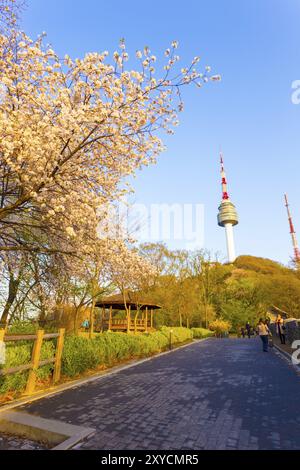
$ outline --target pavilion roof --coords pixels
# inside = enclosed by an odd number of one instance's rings
[[[128,292],[125,296],[126,305],[131,307],[132,310],[136,310],[138,309],[143,310],[147,308],[150,309],[158,309],[163,308],[159,305],[140,298],[140,294],[137,292]],[[96,307],[110,308],[111,307],[116,310],[125,310],[124,296],[120,293],[121,294],[117,294],[102,298],[96,302]]]

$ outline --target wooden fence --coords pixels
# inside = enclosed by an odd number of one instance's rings
[[[34,341],[32,353],[31,363],[18,366],[7,369],[0,369],[0,375],[6,375],[29,370],[28,378],[25,393],[26,395],[30,395],[34,392],[35,388],[38,368],[50,364],[54,364],[53,381],[54,384],[59,381],[61,373],[61,364],[65,330],[66,329],[61,328],[58,333],[53,333],[45,334],[43,330],[38,330],[36,334],[14,335],[7,335],[4,329],[0,329],[0,341],[8,342],[15,341]],[[47,340],[57,338],[57,341],[55,357],[40,361],[41,351],[43,340]]]

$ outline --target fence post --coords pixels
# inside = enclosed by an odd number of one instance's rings
[[[44,334],[44,330],[38,330],[37,333],[37,337],[34,343],[32,354],[32,368],[29,372],[25,394],[27,395],[31,395],[34,391],[36,382],[36,372],[39,366],[42,343]]]
[[[62,353],[63,351],[65,328],[60,328],[59,330],[59,334],[57,342],[55,359],[54,372],[53,377],[53,381],[54,385],[56,383],[60,380],[61,370]]]

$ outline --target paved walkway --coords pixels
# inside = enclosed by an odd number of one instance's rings
[[[23,410],[48,418],[52,418],[97,429],[97,433],[80,447],[87,449],[195,449],[300,449],[300,377],[292,366],[273,350],[267,354],[262,352],[259,339],[209,339],[165,355],[110,376],[25,406]]]

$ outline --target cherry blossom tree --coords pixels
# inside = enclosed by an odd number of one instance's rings
[[[0,0],[0,32],[7,33],[17,27],[20,13],[24,7],[25,2],[21,0]]]
[[[8,254],[22,260],[22,254],[71,257],[76,267],[77,259],[89,261],[99,240],[98,228],[103,216],[103,211],[130,190],[125,181],[139,169],[153,163],[164,147],[161,138],[161,129],[171,134],[178,123],[178,114],[183,108],[180,88],[192,83],[200,87],[209,81],[220,80],[219,75],[211,75],[208,65],[201,72],[196,69],[200,58],[195,57],[187,68],[179,68],[178,44],[175,40],[165,52],[165,62],[161,78],[157,78],[155,68],[156,58],[147,47],[135,53],[139,65],[138,70],[125,69],[129,57],[123,40],[110,59],[107,51],[87,53],[83,58],[59,57],[51,47],[46,46],[43,34],[36,41],[17,29],[14,0],[0,0],[0,12],[5,13],[9,31],[5,27],[0,34],[0,256],[5,267]],[[144,270],[143,261],[138,262],[136,253],[128,249],[127,241],[121,240],[115,252],[117,242],[108,237],[102,241],[106,247],[106,265],[117,266],[115,273],[119,281],[121,272],[132,278],[128,269],[134,255],[135,269]],[[123,262],[126,269],[119,268]]]
[[[33,41],[24,34],[16,32],[14,44],[4,35],[0,36],[0,80],[2,91],[0,106],[0,173],[2,183],[0,193],[0,216],[1,236],[0,251],[41,251],[47,253],[59,251],[68,253],[74,250],[87,251],[97,236],[98,208],[124,194],[123,179],[132,174],[139,168],[153,162],[163,148],[161,140],[157,136],[157,131],[164,127],[170,133],[172,124],[177,124],[177,114],[174,99],[180,97],[180,87],[191,82],[201,83],[209,80],[207,76],[197,72],[191,67],[171,78],[171,70],[179,59],[175,54],[177,42],[166,53],[168,57],[164,79],[154,79],[154,66],[155,58],[146,47],[142,58],[142,52],[136,53],[140,58],[142,71],[125,71],[124,66],[128,56],[122,41],[120,52],[114,52],[114,64],[106,64],[107,52],[87,54],[83,59],[72,60],[68,55],[62,61],[52,49],[44,49],[42,38]],[[199,59],[195,58],[193,62],[193,67]]]

